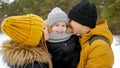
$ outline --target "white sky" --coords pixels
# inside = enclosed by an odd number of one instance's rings
[[[13,2],[15,0],[10,0],[10,2]]]

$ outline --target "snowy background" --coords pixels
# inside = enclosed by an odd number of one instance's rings
[[[114,40],[112,46],[112,47],[114,54],[115,59],[113,60],[115,61],[113,67],[114,68],[120,68],[120,36],[114,36]],[[8,39],[9,39],[9,37],[5,35],[1,34],[0,35],[0,47],[2,43],[2,42]],[[8,68],[4,62],[3,62],[1,54],[0,55],[0,68]],[[1,50],[1,46],[0,48]]]

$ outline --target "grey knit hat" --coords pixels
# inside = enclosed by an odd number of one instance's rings
[[[48,15],[47,20],[48,25],[50,26],[57,22],[63,21],[67,23],[65,24],[68,24],[68,18],[67,14],[58,7],[55,7],[55,9],[54,7]]]

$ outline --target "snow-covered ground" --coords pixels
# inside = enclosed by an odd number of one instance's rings
[[[2,42],[8,39],[9,39],[9,37],[5,35],[1,34],[0,35],[0,48],[1,50],[1,46]],[[10,67],[6,67],[8,66],[3,62],[1,53],[0,56],[0,68],[8,68]]]
[[[112,46],[112,47],[114,54],[114,59],[115,57],[114,62],[115,60],[113,67],[114,68],[120,68],[120,36],[114,36],[114,40]]]
[[[115,59],[113,60],[115,61],[113,67],[114,68],[120,68],[120,36],[114,36],[114,40],[112,46],[112,47],[114,54]],[[0,35],[0,46],[1,46],[2,42],[6,40],[7,39],[9,39],[9,37],[5,35],[1,34]],[[0,68],[8,68],[4,62],[3,62],[1,54],[0,55]],[[118,43],[118,41],[119,41],[119,42]],[[1,47],[0,47],[0,48],[1,48]]]

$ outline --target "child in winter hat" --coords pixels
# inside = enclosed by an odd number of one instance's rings
[[[41,67],[45,68],[47,67],[52,68],[52,65],[49,53],[48,52],[45,42],[44,37],[43,31],[44,23],[42,18],[36,15],[32,14],[28,14],[26,15],[16,16],[12,16],[5,19],[2,23],[1,28],[2,26],[2,31],[6,34],[11,38],[11,40],[5,41],[2,46],[1,51],[3,58],[4,61],[8,64],[10,68],[37,68]]]
[[[71,33],[66,33],[67,32],[67,28],[68,26],[67,25],[68,25],[68,21],[69,21],[67,14],[64,12],[60,8],[56,7],[52,9],[52,11],[48,14],[47,23],[50,28],[50,34],[49,34],[50,36],[49,36],[50,38],[49,38],[49,41],[51,41],[51,42],[61,42],[61,41],[65,41],[65,40],[69,39],[72,34]],[[61,29],[58,28],[55,31],[53,31],[54,26],[57,26],[59,24],[63,25],[65,27],[65,30]],[[63,24],[62,24],[63,23]],[[60,33],[61,32],[61,33]],[[60,34],[59,33],[60,33]]]
[[[47,42],[48,49],[52,56],[53,68],[76,68],[76,67],[78,63],[80,51],[80,46],[78,42],[78,37],[71,34],[72,33],[67,33],[68,23],[69,20],[67,14],[58,7],[54,7],[56,8],[53,8],[51,12],[48,14],[47,23],[51,30],[49,34],[49,40]]]

